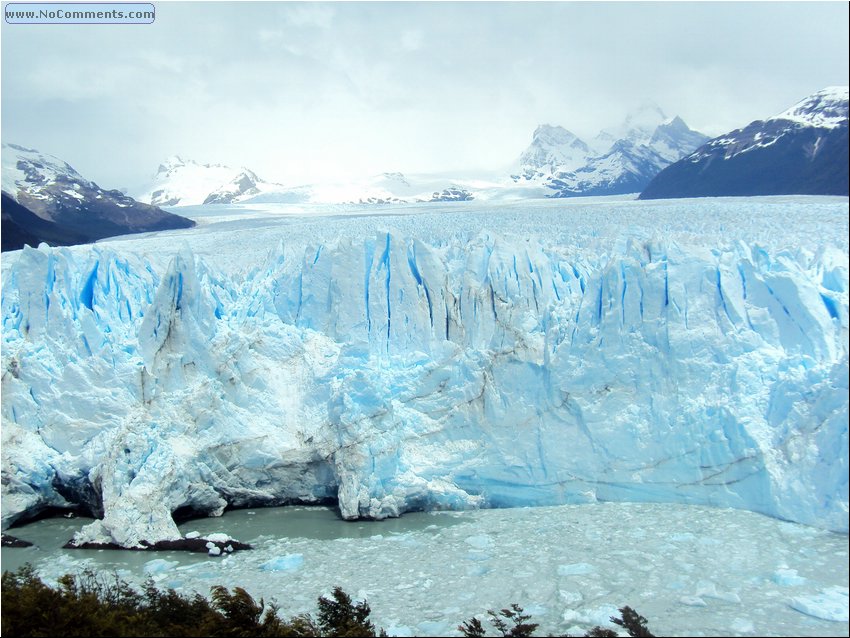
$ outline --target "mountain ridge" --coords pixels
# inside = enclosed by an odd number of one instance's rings
[[[537,182],[550,191],[548,196],[558,198],[582,196],[619,195],[641,191],[658,172],[671,163],[686,155],[710,138],[689,128],[679,115],[669,119],[655,103],[648,102],[629,115],[616,127],[603,129],[588,144],[561,126],[541,125],[536,129],[529,147],[519,157],[519,169],[511,177],[516,182]]]
[[[139,201],[159,206],[176,206],[235,203],[267,191],[283,188],[281,184],[265,181],[250,169],[244,167],[236,168],[221,164],[204,164],[176,155],[172,155],[159,165],[158,170],[147,183],[135,189],[136,197]]]
[[[86,179],[64,160],[20,145],[4,143],[2,147],[2,220],[3,238],[2,251],[20,249],[26,244],[37,245],[42,241],[51,245],[70,245],[95,241],[106,237],[149,231],[189,228],[195,225],[193,221],[161,210],[157,207],[138,202],[117,190],[107,190]]]
[[[828,87],[804,98],[785,111],[763,120],[756,120],[747,125],[711,139],[692,153],[664,169],[651,181],[640,195],[641,199],[689,197],[773,195],[798,194],[827,195],[848,195],[848,87]]]

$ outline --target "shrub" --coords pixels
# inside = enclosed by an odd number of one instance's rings
[[[503,609],[497,614],[491,610],[487,612],[491,619],[491,624],[505,637],[515,638],[532,636],[538,625],[526,622],[532,618],[523,612],[523,608],[516,604],[512,604],[510,609]],[[620,617],[611,616],[611,621],[627,630],[630,636],[642,638],[654,638],[647,628],[647,620],[630,607],[625,606],[619,609]],[[487,635],[481,621],[474,617],[459,625],[458,630],[467,638],[482,638]],[[613,630],[597,626],[585,633],[585,638],[615,638],[619,635]]]
[[[16,637],[56,635],[69,636],[221,636],[234,637],[249,636],[272,637],[282,636],[311,637],[328,635],[376,637],[374,624],[369,620],[370,606],[364,601],[356,603],[340,587],[334,587],[331,600],[321,596],[318,600],[318,622],[309,615],[294,616],[286,622],[279,617],[277,605],[256,600],[242,588],[212,587],[210,601],[200,595],[184,596],[171,589],[160,591],[149,578],[140,594],[116,576],[112,579],[87,571],[78,576],[66,575],[60,578],[58,588],[50,588],[38,578],[31,566],[27,565],[16,572],[4,572],[2,579],[3,598],[2,635]]]
[[[539,624],[526,622],[532,617],[523,613],[523,608],[514,603],[508,608],[500,610],[498,614],[490,609],[487,613],[490,617],[491,624],[500,632],[503,637],[522,638],[532,636]],[[487,634],[478,618],[473,617],[457,628],[468,638],[480,638]]]
[[[318,601],[318,623],[323,635],[345,637],[372,637],[376,636],[374,624],[368,620],[371,610],[366,600],[353,605],[350,596],[339,587],[334,587],[332,595],[333,601],[321,596]]]
[[[648,631],[646,619],[627,605],[619,609],[621,616],[620,618],[615,617],[611,617],[611,621],[616,624],[625,628],[631,637],[654,638],[653,634]]]
[[[78,576],[66,575],[60,578],[58,588],[50,588],[38,578],[29,564],[15,572],[4,572],[2,578],[2,633],[8,637],[47,636],[207,636],[314,637],[318,636],[365,637],[387,636],[383,629],[378,633],[369,618],[371,610],[366,601],[354,603],[349,595],[339,587],[334,587],[331,598],[319,597],[317,619],[306,613],[282,621],[277,604],[257,601],[243,588],[212,587],[210,600],[199,595],[185,596],[170,589],[161,592],[150,578],[139,592],[116,576],[109,578],[87,570]],[[513,604],[499,612],[487,611],[490,623],[503,637],[523,638],[532,636],[538,627],[518,604]],[[611,617],[612,622],[628,631],[631,637],[652,638],[646,619],[629,606],[619,608],[620,617]],[[480,620],[474,617],[457,627],[467,638],[483,638],[486,632]],[[610,629],[595,627],[585,635],[596,638],[613,638],[618,634]]]

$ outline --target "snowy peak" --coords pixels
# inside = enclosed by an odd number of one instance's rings
[[[240,198],[250,197],[260,193],[262,180],[254,173],[248,169],[244,169],[226,184],[217,189],[208,195],[202,204],[222,204],[231,203]]]
[[[563,127],[546,124],[537,127],[533,135],[532,144],[520,155],[520,167],[527,172],[553,172],[559,169],[564,170],[570,170],[578,168],[584,164],[591,154],[589,147],[579,138]]]
[[[830,87],[809,96],[778,115],[763,120],[759,120],[708,141],[694,152],[660,172],[641,194],[642,199],[682,197],[778,195],[791,194],[848,195],[848,87]]]
[[[226,166],[219,164],[201,164],[191,159],[185,159],[178,155],[173,155],[164,161],[158,168],[156,175],[170,175],[185,169],[192,170],[210,170],[214,171],[224,169],[233,170]]]
[[[788,120],[805,125],[827,128],[835,128],[848,121],[848,86],[828,87],[805,98],[787,110],[769,119],[768,121],[781,120]]]
[[[602,130],[594,139],[591,147],[562,126],[540,125],[535,131],[532,143],[520,157],[521,169],[518,175],[512,176],[515,181],[540,183],[546,187],[550,197],[564,197],[627,194],[641,191],[660,170],[690,153],[707,141],[709,137],[690,129],[680,117],[668,118],[656,104],[648,101],[627,116],[620,126]]]
[[[654,135],[658,134],[659,131],[668,131],[672,134],[681,134],[691,131],[682,118],[677,115],[674,117],[663,122],[655,129]]]
[[[679,116],[675,117],[659,125],[654,131],[647,145],[664,158],[667,163],[671,163],[687,155],[710,139],[701,133],[690,129],[687,125]]]
[[[594,137],[592,144],[594,148],[600,154],[608,150],[617,140],[624,139],[640,144],[648,143],[657,128],[665,123],[669,119],[658,105],[648,100],[642,104],[635,110],[628,114],[622,123],[618,127],[604,129]]]
[[[173,155],[166,160],[159,166],[157,171],[157,175],[166,174],[175,169],[185,165],[184,160],[178,155]]]
[[[624,124],[628,129],[647,130],[651,130],[663,122],[668,119],[662,109],[655,103],[651,101],[647,101],[642,104],[625,118]]]
[[[543,146],[583,146],[583,142],[571,132],[560,126],[553,126],[548,124],[544,124],[537,127],[533,135],[533,143]]]
[[[90,183],[68,164],[57,157],[18,145],[2,143],[2,190],[16,199],[19,190],[29,191],[37,187],[53,183],[62,178],[68,181],[89,185]]]
[[[222,164],[202,164],[175,154],[160,165],[151,182],[138,190],[138,199],[159,206],[176,206],[232,203],[255,195],[280,185],[264,182],[251,170],[244,168],[235,169]]]
[[[478,183],[473,180],[454,179],[439,175],[407,175],[400,172],[384,172],[366,177],[306,185],[276,193],[267,193],[247,201],[254,202],[274,201],[298,203],[346,204],[384,205],[393,204],[406,204],[445,201],[464,201],[474,199]]]
[[[54,156],[14,144],[2,144],[3,198],[3,250],[16,250],[27,244],[35,246],[42,242],[54,245],[68,245],[91,242],[101,238],[131,233],[192,227],[194,223],[187,219],[167,213],[154,206],[140,203],[116,190],[104,190],[95,183],[86,179],[66,162]]]

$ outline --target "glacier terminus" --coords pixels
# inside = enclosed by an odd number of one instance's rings
[[[78,533],[74,542],[110,542],[127,547],[180,537],[174,514],[218,515],[230,507],[335,501],[345,519],[396,517],[407,511],[622,501],[677,502],[740,508],[845,533],[848,528],[848,207],[843,197],[775,197],[649,202],[615,199],[398,206],[367,215],[363,206],[322,207],[250,204],[181,209],[198,227],[117,238],[88,246],[31,249],[4,254],[2,280],[2,519],[4,529],[49,507],[80,506],[99,519]]]

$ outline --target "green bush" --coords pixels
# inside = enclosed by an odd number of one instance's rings
[[[78,576],[65,575],[59,579],[59,587],[55,589],[44,584],[36,575],[32,567],[28,565],[15,572],[4,572],[2,579],[2,634],[10,637],[47,636],[214,636],[229,637],[326,636],[376,636],[375,627],[369,619],[370,607],[365,601],[355,603],[339,586],[333,589],[332,599],[318,598],[318,622],[309,615],[295,616],[284,622],[279,616],[279,608],[262,600],[257,601],[244,589],[237,587],[231,591],[221,586],[212,587],[209,601],[201,595],[184,596],[171,589],[164,591],[157,589],[152,580],[147,580],[140,594],[116,576],[111,580],[87,570]]]
[[[490,617],[490,622],[500,633],[502,637],[521,638],[532,636],[539,624],[526,622],[532,617],[523,613],[523,608],[514,603],[508,608],[501,610],[498,614],[490,609],[487,613]],[[480,638],[487,634],[478,618],[473,617],[457,628],[468,638]]]
[[[31,566],[27,565],[14,573],[4,572],[2,579],[3,598],[2,631],[4,635],[15,636],[99,636],[132,635],[145,624],[141,606],[142,598],[128,585],[117,578],[112,583],[90,571],[76,577],[65,575],[59,579],[59,589],[53,589],[44,584],[35,574]]]
[[[323,635],[345,637],[372,637],[376,636],[374,625],[368,619],[371,609],[365,601],[353,605],[350,596],[339,587],[335,587],[332,594],[333,601],[321,596],[318,601],[319,615],[318,623]],[[386,635],[382,630],[381,635]]]
[[[57,588],[49,587],[38,578],[31,566],[27,565],[16,572],[4,572],[2,578],[2,634],[8,638],[46,636],[185,636],[246,637],[387,636],[382,629],[376,635],[376,628],[369,618],[371,611],[367,601],[355,602],[339,587],[334,587],[331,598],[319,597],[317,617],[306,614],[282,620],[277,604],[255,599],[242,588],[213,587],[209,599],[200,595],[184,596],[171,589],[161,591],[150,578],[139,592],[116,576],[109,578],[87,570],[78,576],[66,575],[59,579]],[[532,636],[538,627],[518,604],[513,604],[508,608],[488,612],[490,624],[504,637],[523,638]],[[628,606],[620,608],[620,617],[611,617],[612,622],[624,628],[632,637],[651,638],[646,619]],[[480,620],[474,617],[457,627],[466,637],[479,638],[487,633]],[[617,632],[596,626],[585,635],[600,638],[614,638]]]
[[[647,627],[647,620],[630,607],[626,606],[619,609],[621,618],[611,617],[612,622],[627,629],[629,635],[633,637],[650,638],[654,638],[654,634],[650,633]]]
[[[500,633],[502,637],[519,638],[532,637],[538,625],[526,622],[532,618],[528,615],[523,613],[523,608],[516,604],[512,604],[510,609],[503,609],[497,614],[491,610],[487,612],[490,617],[490,622]],[[631,637],[654,638],[647,628],[647,620],[630,607],[626,606],[619,609],[620,617],[611,616],[611,622],[625,628]],[[473,617],[459,626],[458,630],[467,638],[482,638],[488,634],[478,618]],[[596,626],[585,633],[585,638],[615,638],[619,635],[613,630]]]

